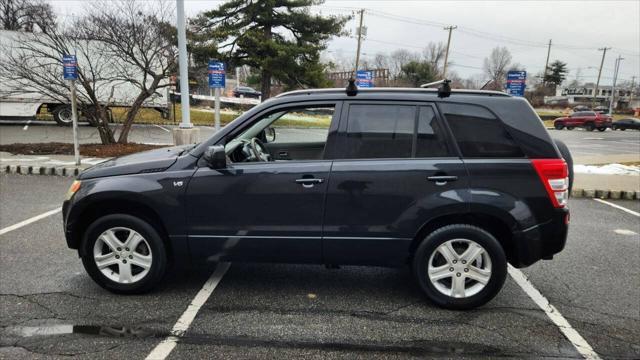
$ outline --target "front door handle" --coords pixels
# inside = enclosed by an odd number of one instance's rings
[[[430,181],[435,182],[436,185],[441,186],[445,185],[450,181],[455,181],[459,178],[456,176],[441,175],[437,176],[429,176],[427,179]]]
[[[302,184],[303,187],[308,188],[312,188],[315,184],[319,184],[324,182],[324,179],[316,178],[302,178],[300,179],[296,179],[295,182],[299,184]]]

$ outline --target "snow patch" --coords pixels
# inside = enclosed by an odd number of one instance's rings
[[[640,175],[640,166],[634,165],[629,166],[627,165],[618,164],[614,163],[600,166],[592,165],[582,165],[578,164],[573,166],[574,173],[593,174],[616,175]]]

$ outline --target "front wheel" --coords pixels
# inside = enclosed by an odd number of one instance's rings
[[[593,123],[590,123],[585,125],[585,129],[588,131],[594,131],[596,127],[595,126]]]
[[[413,260],[412,267],[414,275],[422,289],[429,299],[437,305],[448,309],[461,310],[474,308],[483,305],[495,297],[502,287],[506,278],[507,270],[507,261],[504,251],[499,243],[491,234],[480,228],[471,225],[457,224],[443,227],[433,232],[423,240],[416,250]]]
[[[572,130],[575,128],[572,126],[567,126],[567,130]]]
[[[604,132],[606,129],[606,127],[599,127],[596,129],[600,132]]]
[[[113,214],[100,218],[90,225],[84,236],[82,258],[83,266],[94,281],[107,290],[117,293],[128,294],[141,293],[149,290],[161,280],[167,267],[167,257],[164,245],[161,237],[156,229],[144,220],[130,215],[122,214]]]
[[[555,129],[557,130],[561,130],[565,127],[564,126],[562,123],[556,123],[554,126]]]

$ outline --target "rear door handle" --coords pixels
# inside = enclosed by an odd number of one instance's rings
[[[324,179],[316,178],[302,178],[300,179],[296,179],[295,182],[299,184],[302,184],[303,187],[308,188],[312,188],[315,184],[319,184],[324,182]]]
[[[438,176],[429,176],[427,179],[430,181],[435,182],[436,185],[441,186],[446,184],[447,182],[451,181],[455,181],[459,178],[456,176],[440,175]]]
[[[279,157],[288,157],[288,155],[289,155],[287,151],[279,151],[278,154]]]

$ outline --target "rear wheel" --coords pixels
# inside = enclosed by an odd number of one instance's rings
[[[606,129],[606,127],[599,127],[596,129],[600,132],[604,132]]]
[[[589,123],[585,125],[585,129],[588,131],[594,131],[596,127],[595,126],[593,123]]]
[[[475,308],[486,303],[496,296],[504,283],[507,272],[507,263],[504,251],[499,243],[491,234],[477,227],[463,224],[456,224],[443,227],[433,232],[423,240],[416,250],[413,260],[412,267],[414,275],[422,289],[429,299],[437,305],[445,308],[458,310]]]
[[[85,268],[94,281],[104,288],[113,292],[126,294],[141,293],[149,290],[161,280],[167,267],[166,251],[161,237],[153,226],[139,218],[123,214],[113,214],[100,218],[90,225],[84,237],[82,262]]]
[[[567,126],[566,130],[567,129],[568,130],[572,130],[575,128],[572,126]]]
[[[72,125],[72,111],[71,106],[67,105],[61,105],[56,107],[53,111],[53,116],[55,121],[60,125],[64,126],[68,126]]]

